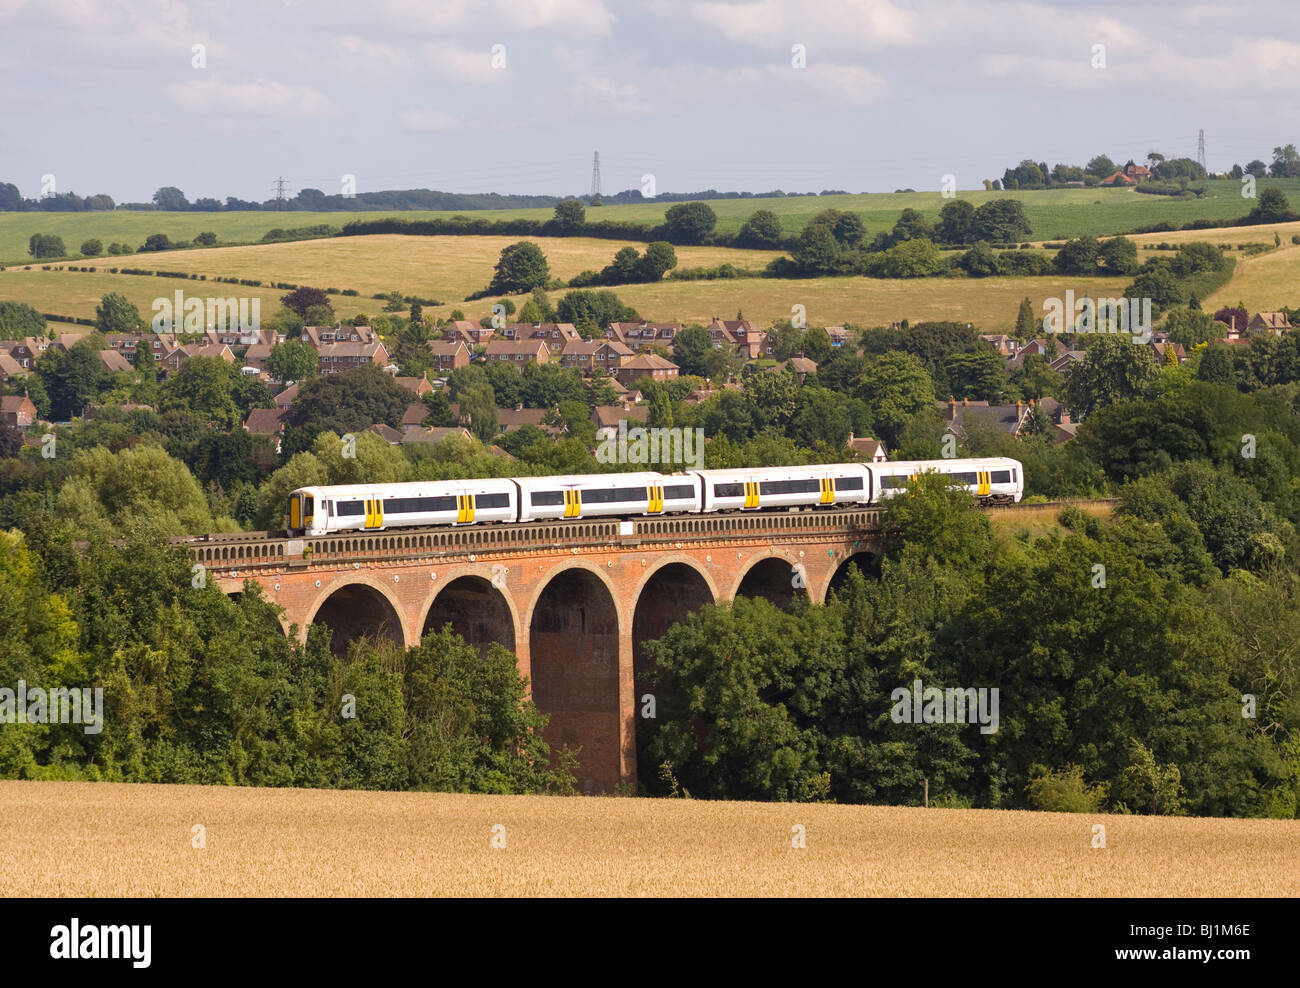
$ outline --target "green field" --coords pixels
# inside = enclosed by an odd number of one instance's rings
[[[28,263],[27,240],[36,232],[60,235],[73,252],[86,238],[98,238],[105,244],[122,240],[138,247],[150,233],[165,233],[174,241],[189,242],[200,232],[213,231],[223,243],[257,243],[269,229],[328,224],[339,228],[351,220],[394,216],[408,220],[463,215],[490,220],[516,217],[549,218],[551,209],[455,211],[281,212],[179,213],[125,211],[86,213],[0,213],[0,263]],[[1023,201],[1037,240],[1117,233],[1166,220],[1180,224],[1198,218],[1229,220],[1244,216],[1254,203],[1240,198],[1240,182],[1227,180],[1204,183],[1210,188],[1203,199],[1184,199],[1139,194],[1129,189],[1059,189],[1025,192],[959,192],[959,197],[978,205],[992,198],[1013,197]],[[718,215],[718,231],[733,232],[757,209],[768,209],[780,216],[786,233],[796,233],[812,216],[829,207],[859,213],[870,233],[890,229],[903,208],[912,207],[934,220],[945,202],[936,190],[927,192],[710,200],[709,205]],[[653,224],[660,221],[669,203],[650,203],[588,208],[588,218]],[[1300,205],[1300,179],[1276,180],[1260,180],[1257,191],[1276,185],[1286,190],[1295,207]]]

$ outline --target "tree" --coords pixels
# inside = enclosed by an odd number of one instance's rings
[[[148,341],[139,341],[133,351],[131,357],[131,365],[149,381],[155,380],[156,374],[156,361],[152,346],[148,345]]]
[[[1061,274],[1096,274],[1100,245],[1094,236],[1086,236],[1069,241],[1059,249],[1054,261],[1055,270]]]
[[[644,254],[637,263],[635,269],[636,280],[643,282],[658,282],[666,272],[676,267],[678,262],[673,246],[669,243],[662,241],[648,243]]]
[[[308,448],[318,434],[329,431],[341,436],[347,433],[357,434],[378,423],[400,428],[403,415],[411,402],[411,393],[381,369],[371,363],[341,372],[317,377],[300,384],[299,393],[287,420],[289,426],[301,431],[297,437],[286,436],[285,446],[291,453]]]
[[[330,306],[330,298],[327,292],[322,289],[303,286],[296,289],[281,297],[281,304],[301,317],[305,319],[308,310],[316,306]],[[332,317],[328,325],[333,322]]]
[[[161,187],[154,193],[152,200],[160,211],[184,211],[190,209],[190,204],[181,190],[174,187]]]
[[[978,207],[975,213],[973,234],[975,239],[995,243],[1013,243],[1023,240],[1032,234],[1032,228],[1028,220],[1021,202],[1017,199],[1003,198],[991,200]]]
[[[97,397],[108,376],[99,361],[97,352],[84,340],[65,352],[54,348],[47,349],[35,363],[35,375],[39,378],[50,401],[50,417],[56,421],[66,421],[81,414],[88,403]]]
[[[1027,342],[1035,336],[1039,328],[1040,324],[1035,316],[1030,299],[1027,297],[1022,300],[1018,311],[1014,333],[1017,339],[1022,342]]]
[[[283,343],[275,344],[270,350],[266,363],[267,372],[274,380],[300,382],[316,377],[319,357],[317,351],[309,345],[294,339],[288,339]]]
[[[0,340],[21,340],[27,336],[37,336],[44,335],[47,325],[44,316],[27,304],[10,301],[0,301]]]
[[[1280,146],[1273,149],[1273,160],[1270,170],[1272,176],[1278,178],[1293,178],[1300,177],[1300,154],[1297,150],[1295,144],[1289,144],[1284,147]]]
[[[774,248],[780,245],[782,234],[780,219],[770,210],[760,209],[751,214],[742,226],[736,238],[736,243],[741,246],[757,248]]]
[[[101,297],[101,302],[96,308],[96,330],[106,335],[119,334],[130,334],[142,331],[146,326],[136,306],[123,295],[116,293],[110,293]]]
[[[1085,166],[1084,171],[1088,174],[1101,178],[1105,178],[1114,173],[1117,169],[1115,163],[1107,156],[1103,154],[1099,154],[1090,160]]]
[[[839,255],[839,245],[830,229],[823,224],[808,224],[799,236],[797,245],[793,252],[794,261],[803,272],[814,276],[830,273],[835,269]]]
[[[215,246],[217,242],[217,236],[214,232],[206,231],[200,233],[194,238],[193,243],[198,246],[206,247]]]
[[[665,214],[665,229],[668,241],[677,244],[700,244],[712,232],[716,224],[716,213],[704,202],[689,202],[674,205],[668,208]]]
[[[714,357],[715,350],[712,339],[707,330],[698,326],[687,326],[677,333],[673,340],[673,361],[678,364],[680,374],[710,377],[715,366]]]
[[[1101,244],[1098,251],[1098,256],[1107,271],[1122,275],[1131,275],[1137,272],[1139,265],[1137,258],[1137,247],[1132,241],[1125,237],[1112,237]]]
[[[396,312],[404,310],[406,306],[405,300],[403,294],[398,290],[389,291],[384,297],[385,301],[383,312]]]
[[[1236,307],[1223,306],[1213,314],[1213,319],[1227,327],[1241,333],[1245,331],[1250,321],[1250,315],[1247,309],[1240,305]],[[1220,336],[1224,332],[1220,330]]]
[[[67,252],[62,238],[56,235],[38,234],[31,235],[28,252],[34,259],[38,259],[66,256]]]
[[[600,275],[600,283],[615,285],[627,284],[637,279],[637,266],[641,256],[635,247],[628,246],[617,251],[611,263],[603,269]]]
[[[1245,172],[1257,178],[1263,178],[1267,177],[1268,171],[1268,167],[1262,160],[1256,159],[1248,163],[1245,168]]]
[[[973,204],[966,200],[954,199],[945,204],[940,212],[940,218],[936,231],[936,236],[940,242],[953,245],[970,243],[974,241],[975,216],[976,210]]]
[[[990,347],[982,346],[974,351],[952,353],[945,359],[943,370],[952,395],[959,399],[984,400],[996,403],[1002,396],[1006,388],[1006,375],[1002,358]]]
[[[236,370],[219,357],[193,356],[184,361],[177,372],[171,374],[161,388],[160,410],[176,409],[199,413],[219,429],[229,429],[238,425],[240,416],[232,395]]]
[[[1222,326],[1207,313],[1189,308],[1176,308],[1167,313],[1164,326],[1172,343],[1180,344],[1189,350],[1197,345],[1215,340],[1222,334]]]
[[[638,318],[634,309],[624,305],[613,291],[606,289],[598,291],[578,290],[567,292],[557,307],[556,316],[559,321],[571,323],[588,338],[595,338],[610,322],[632,320]]]
[[[139,252],[150,252],[170,250],[174,246],[165,233],[155,233],[147,236],[144,244],[139,248]]]
[[[556,227],[565,232],[571,232],[581,227],[585,221],[585,207],[577,198],[568,198],[557,203],[555,207],[553,221]]]
[[[1152,350],[1146,346],[1136,345],[1131,338],[1121,335],[1104,334],[1096,336],[1087,351],[1086,360],[1070,369],[1065,381],[1066,405],[1078,416],[1083,419],[1094,411],[1119,402],[1129,401],[1144,397],[1157,375]]]
[[[907,241],[919,239],[932,239],[935,235],[935,230],[920,212],[910,207],[903,209],[888,238],[888,245],[893,246]]]
[[[90,257],[99,256],[103,251],[103,245],[100,240],[91,238],[83,242],[80,247],[80,253],[84,256]]]
[[[1257,223],[1286,222],[1293,218],[1290,209],[1289,202],[1284,192],[1279,188],[1273,187],[1264,190],[1260,195],[1255,208],[1248,214],[1247,223]]]
[[[857,383],[856,394],[870,407],[882,439],[889,445],[895,445],[907,420],[924,409],[932,408],[935,402],[933,382],[920,360],[914,355],[897,351],[890,351],[870,359]]]
[[[549,268],[545,257],[538,245],[525,240],[503,248],[496,266],[493,278],[488,288],[488,294],[514,294],[546,287],[550,277]]]

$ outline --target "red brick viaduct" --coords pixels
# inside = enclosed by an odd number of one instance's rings
[[[639,691],[649,684],[641,643],[660,637],[668,626],[707,603],[748,594],[787,604],[797,592],[821,603],[855,556],[859,563],[878,551],[878,510],[862,509],[489,525],[440,530],[397,530],[289,540],[272,532],[208,536],[185,540],[195,560],[226,593],[240,593],[247,578],[259,582],[267,598],[282,607],[285,630],[304,638],[311,623],[330,626],[336,651],[363,634],[413,646],[426,632],[450,623],[458,634],[482,649],[495,640],[515,653],[538,709],[549,716],[547,742],[579,747],[579,786],[594,794],[636,780]]]

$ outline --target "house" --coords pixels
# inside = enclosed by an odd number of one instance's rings
[[[681,323],[673,322],[656,323],[646,322],[637,323],[623,322],[612,322],[605,331],[605,338],[621,343],[634,351],[640,351],[654,345],[671,347],[675,337],[682,329]]]
[[[658,381],[670,380],[678,376],[679,369],[677,365],[666,359],[655,354],[641,354],[624,360],[613,372],[617,380],[626,386],[630,386],[634,382],[645,377]]]
[[[30,426],[35,422],[37,414],[37,408],[25,392],[23,396],[6,396],[0,397],[0,424],[22,429]]]
[[[1131,163],[1126,168],[1117,170],[1102,180],[1100,184],[1104,186],[1123,185],[1133,185],[1150,180],[1151,172],[1147,167]]]
[[[249,414],[243,424],[244,429],[253,435],[282,436],[284,429],[284,413],[276,409],[255,408],[250,410]]]
[[[1250,333],[1254,334],[1261,333],[1270,333],[1278,337],[1292,328],[1285,312],[1259,312],[1252,317],[1247,327]]]
[[[803,384],[807,375],[816,373],[818,364],[814,361],[801,355],[786,360],[768,369],[768,372],[783,371],[788,367],[795,374],[800,384]]]
[[[867,437],[856,438],[851,430],[848,440],[847,446],[856,453],[871,462],[885,462],[887,458],[886,448],[879,440]]]
[[[1086,360],[1086,351],[1066,349],[1062,354],[1049,362],[1051,369],[1059,373],[1063,373],[1067,372],[1068,368],[1074,364],[1083,364]]]
[[[549,362],[550,352],[546,343],[540,340],[514,341],[492,339],[487,345],[485,357],[488,362],[507,362],[521,369],[524,363],[536,363],[543,364]]]
[[[11,377],[18,377],[30,375],[30,369],[24,367],[17,362],[9,353],[0,351],[0,381],[6,380]]]
[[[256,368],[260,376],[269,379],[269,373],[267,369],[267,363],[272,348],[271,344],[260,342],[248,346],[242,355],[242,366]]]
[[[562,366],[577,368],[585,373],[591,373],[598,368],[615,369],[625,360],[633,356],[634,352],[628,346],[613,339],[591,341],[579,340],[566,343],[560,355]]]
[[[478,323],[467,320],[452,320],[443,329],[443,341],[454,342],[458,341],[472,347],[480,343],[486,343],[493,338],[495,331],[489,327],[483,327]]]
[[[318,349],[328,344],[349,343],[373,344],[379,341],[373,328],[368,326],[354,326],[343,324],[332,327],[304,327],[301,332],[300,341]]]
[[[378,435],[391,445],[397,445],[404,441],[404,433],[386,424],[380,423],[370,425],[367,430]]]
[[[344,342],[322,343],[319,350],[318,370],[321,375],[341,372],[368,364],[374,364],[382,367],[388,363],[389,352],[381,342]]]
[[[108,372],[128,372],[134,370],[133,366],[121,352],[111,349],[99,350],[98,355],[101,366]]]
[[[183,363],[191,357],[198,356],[221,359],[229,363],[234,363],[234,356],[228,345],[202,347],[195,343],[176,347],[159,361],[159,370],[165,378],[178,371]]]
[[[460,439],[473,439],[472,434],[465,427],[424,427],[416,425],[406,426],[400,438],[400,442],[404,444],[435,444],[451,438]],[[374,426],[375,431],[382,428],[387,430],[387,426]]]
[[[299,385],[294,383],[274,396],[273,400],[276,408],[282,412],[288,412],[298,395]]]
[[[568,343],[579,342],[583,339],[572,323],[554,323],[542,324],[508,324],[496,331],[501,339],[514,342],[539,340],[545,343],[550,351],[558,354]]]
[[[55,338],[53,344],[55,348],[66,352],[69,350],[83,339],[83,335],[78,333],[62,333]]]
[[[716,317],[707,329],[714,342],[715,348],[719,349],[730,346],[748,359],[757,359],[762,353],[767,334],[763,331],[759,330],[748,320],[721,320]]]
[[[1001,357],[1014,357],[1017,353],[1020,345],[1016,339],[1003,334],[981,334],[979,338],[992,347]]]
[[[1031,427],[1035,404],[1033,398],[1027,403],[1018,400],[1014,405],[992,405],[986,401],[969,401],[964,399],[959,403],[951,396],[947,403],[938,402],[937,406],[946,419],[945,431],[964,437],[968,426],[982,424],[1015,437],[1027,435]],[[1068,412],[1054,398],[1042,398],[1041,409],[1049,415],[1055,428],[1053,438],[1061,442],[1073,438],[1077,425],[1072,422]]]
[[[422,401],[409,404],[403,414],[401,422],[403,427],[410,425],[420,425],[429,414],[429,409]]]
[[[1167,341],[1153,341],[1149,344],[1153,350],[1157,366],[1162,366],[1170,362],[1171,353],[1179,366],[1187,361],[1188,356],[1183,345]]]
[[[824,328],[829,338],[832,347],[843,347],[847,339],[847,332],[843,326],[830,326]]]
[[[533,408],[525,408],[521,405],[516,405],[515,409],[498,409],[498,422],[499,432],[503,433],[529,425],[537,426],[552,435],[559,435],[564,431],[563,427],[548,426],[545,422],[547,409]]]
[[[442,373],[448,373],[460,367],[467,366],[470,362],[470,351],[467,345],[461,340],[430,341],[429,346],[434,358],[436,369]]]
[[[435,386],[428,380],[427,370],[420,378],[395,376],[396,382],[411,391],[418,396],[422,396],[433,391]]]
[[[603,440],[615,437],[618,432],[620,421],[627,420],[629,429],[637,425],[643,426],[648,422],[649,406],[637,406],[625,403],[621,405],[609,406],[597,406],[593,408],[592,419],[597,428],[598,439]]]

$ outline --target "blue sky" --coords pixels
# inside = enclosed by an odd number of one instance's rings
[[[592,150],[600,149],[604,192],[634,187],[653,174],[657,191],[937,188],[947,172],[966,190],[1024,158],[1081,164],[1096,152],[1141,160],[1149,150],[1194,157],[1198,128],[1204,128],[1211,171],[1270,156],[1275,144],[1300,143],[1300,4],[1289,1],[1222,4],[885,0],[529,0],[269,0],[199,3],[164,0],[0,0],[0,177],[34,198],[50,173],[59,192],[108,193],[120,201],[146,201],[160,185],[177,185],[189,196],[270,198],[275,178],[335,194],[350,173],[358,191],[422,187],[451,191],[564,194],[588,191]],[[1105,68],[1093,68],[1095,45],[1105,45]],[[795,45],[803,46],[805,67],[793,67]]]

